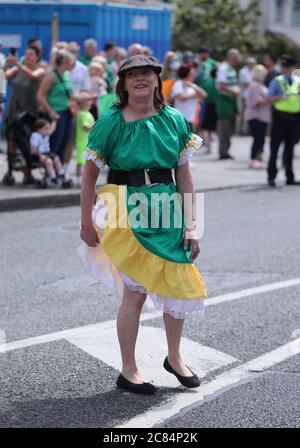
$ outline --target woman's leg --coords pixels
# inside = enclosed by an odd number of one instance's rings
[[[62,163],[64,163],[64,159],[66,147],[71,133],[72,117],[67,109],[66,111],[59,112],[59,118],[57,122],[56,128],[54,132],[50,137],[50,145],[51,151],[58,155]]]
[[[262,153],[264,148],[265,140],[267,129],[267,123],[259,121],[259,140],[258,144],[259,148],[258,153],[256,156],[258,156]]]
[[[72,122],[73,118],[69,111],[68,110],[63,112],[63,133],[61,141],[60,140],[59,152],[58,154],[63,164],[66,163],[65,160],[65,154],[72,130]]]
[[[146,294],[129,290],[125,284],[123,300],[118,313],[117,322],[117,329],[122,359],[122,375],[131,382],[138,383],[142,383],[144,380],[136,365],[135,354],[135,348],[139,325],[140,314],[144,303],[146,299]]]
[[[63,137],[64,127],[64,120],[63,113],[59,111],[59,118],[57,122],[55,130],[51,136],[50,137],[50,151],[56,154],[60,157],[59,151],[60,147],[60,143]]]
[[[193,376],[190,370],[186,366],[182,360],[179,352],[180,348],[180,343],[183,326],[184,323],[184,319],[174,319],[171,315],[167,313],[163,313],[163,317],[165,326],[167,342],[168,346],[168,360],[170,365],[176,372],[182,376]]]
[[[14,158],[16,150],[16,145],[15,141],[11,139],[7,139],[7,156],[8,168],[8,172],[10,173],[13,171],[14,167]]]
[[[258,120],[254,119],[253,119],[248,122],[251,134],[253,138],[253,140],[251,150],[251,160],[256,160],[256,156],[259,149],[259,133]]]

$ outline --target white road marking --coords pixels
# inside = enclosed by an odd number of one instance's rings
[[[83,334],[91,329],[96,328],[102,329],[108,327],[115,326],[116,321],[114,320],[104,322],[70,329],[69,329],[34,337],[24,339],[4,344],[0,344],[0,353],[43,343],[46,343],[65,338],[79,334]],[[250,296],[290,287],[300,285],[300,277],[288,280],[267,284],[265,285],[247,289],[210,298],[205,301],[207,307],[216,305]],[[141,315],[141,321],[152,319],[159,317],[163,314],[159,311],[155,311],[153,312],[143,312]]]
[[[89,332],[95,330],[99,331],[116,326],[116,320],[111,320],[109,321],[87,325],[75,328],[60,331],[43,335],[32,337],[26,339],[14,341],[1,345],[0,346],[0,352],[6,352],[35,345],[52,342],[58,340],[78,335],[84,335]],[[153,318],[153,313],[146,313],[141,315],[140,321],[148,320]]]
[[[150,428],[161,424],[166,420],[177,417],[181,416],[192,408],[198,407],[201,403],[209,397],[215,394],[219,395],[238,385],[242,382],[249,382],[253,377],[253,372],[262,371],[272,366],[300,353],[300,338],[281,346],[276,349],[250,361],[242,365],[232,369],[218,376],[210,382],[201,386],[192,392],[181,393],[162,405],[153,408],[143,414],[133,418],[124,424],[115,427],[118,428]]]
[[[137,363],[143,366],[143,373],[147,380],[153,380],[154,383],[160,386],[171,387],[178,385],[177,379],[166,372],[162,365],[167,352],[167,346],[165,332],[163,328],[149,327],[142,325],[139,330],[139,335],[137,340],[136,353]],[[97,328],[92,329],[83,335],[78,335],[66,338],[67,340],[86,352],[118,370],[121,368],[121,361],[116,328],[112,327],[100,330]],[[192,370],[197,372],[199,376],[203,377],[212,371],[238,361],[237,359],[224,353],[182,337],[181,342],[181,347],[187,364]]]
[[[243,290],[214,297],[206,300],[206,306],[210,306],[215,305],[226,302],[231,301],[250,296],[273,291],[294,286],[300,285],[300,278],[296,278],[287,280],[264,285],[252,288],[245,289]]]

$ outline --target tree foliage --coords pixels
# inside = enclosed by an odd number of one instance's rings
[[[251,0],[246,8],[242,8],[239,0],[177,0],[177,7],[174,13],[173,34],[173,46],[175,50],[187,50],[196,51],[198,47],[204,44],[208,45],[214,49],[214,55],[220,57],[224,56],[227,50],[232,47],[237,48],[244,53],[252,53],[264,44],[264,39],[259,29],[258,22],[261,15],[258,0]]]
[[[270,52],[275,58],[280,58],[281,54],[286,54],[290,55],[295,58],[296,62],[300,62],[300,55],[299,46],[295,44],[286,38],[274,34],[268,33],[266,36],[266,41],[267,47]]]

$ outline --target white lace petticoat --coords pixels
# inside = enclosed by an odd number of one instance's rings
[[[84,261],[93,277],[98,281],[109,287],[113,288],[117,296],[122,300],[124,288],[124,283],[131,290],[147,294],[147,298],[143,307],[143,311],[161,310],[166,313],[177,319],[182,319],[189,315],[196,315],[200,318],[204,318],[205,311],[205,307],[203,299],[198,299],[194,300],[188,299],[180,299],[162,296],[148,291],[141,285],[133,279],[117,269],[111,262],[109,258],[105,253],[100,244],[95,247],[90,247],[84,244],[77,249],[80,256]]]

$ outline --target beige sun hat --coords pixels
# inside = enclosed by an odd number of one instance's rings
[[[125,73],[128,69],[147,67],[152,68],[155,72],[159,74],[162,70],[162,67],[158,62],[153,56],[140,55],[136,55],[126,59],[121,65],[118,71],[119,76]]]

